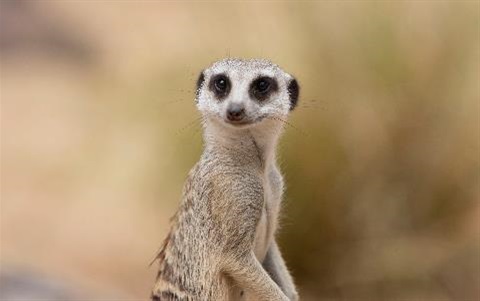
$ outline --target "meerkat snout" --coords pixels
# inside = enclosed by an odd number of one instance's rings
[[[244,119],[245,115],[245,109],[243,105],[241,104],[236,103],[232,103],[228,105],[226,115],[227,115],[227,119],[231,122],[240,122]]]

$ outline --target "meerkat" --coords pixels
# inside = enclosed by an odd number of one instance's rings
[[[229,58],[214,63],[200,74],[197,82],[196,105],[203,117],[204,139],[204,151],[199,161],[191,170],[184,186],[180,208],[172,220],[172,227],[157,256],[160,266],[151,297],[155,300],[213,301],[218,300],[254,300],[277,301],[298,300],[298,295],[292,278],[280,253],[275,237],[284,186],[282,177],[276,164],[276,146],[287,116],[296,106],[299,95],[299,86],[295,78],[270,61],[259,59],[246,60]]]

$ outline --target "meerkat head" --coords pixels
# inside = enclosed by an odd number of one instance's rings
[[[197,82],[196,100],[199,111],[208,119],[232,128],[247,128],[256,126],[266,119],[285,118],[296,106],[299,95],[299,87],[295,78],[276,65],[266,60],[253,59],[249,60],[235,59],[225,59],[215,63],[201,73]]]

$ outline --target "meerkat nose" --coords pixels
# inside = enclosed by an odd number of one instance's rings
[[[245,110],[243,106],[244,105],[234,103],[232,104],[230,104],[227,109],[227,117],[229,121],[238,121],[242,120],[245,116]]]

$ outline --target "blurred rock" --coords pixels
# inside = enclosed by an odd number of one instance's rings
[[[48,9],[44,9],[33,1],[22,1],[1,1],[0,18],[0,49],[2,56],[9,55],[18,55],[23,53],[27,53],[36,55],[41,54],[57,58],[62,58],[82,64],[92,63],[94,53],[92,45],[86,41],[84,37],[81,37],[77,31],[60,19]]]
[[[60,301],[78,300],[79,295],[75,293],[62,282],[61,280],[48,278],[31,272],[17,269],[5,269],[2,267],[0,274],[0,300],[10,301],[21,300],[47,300],[52,301],[56,300]]]

